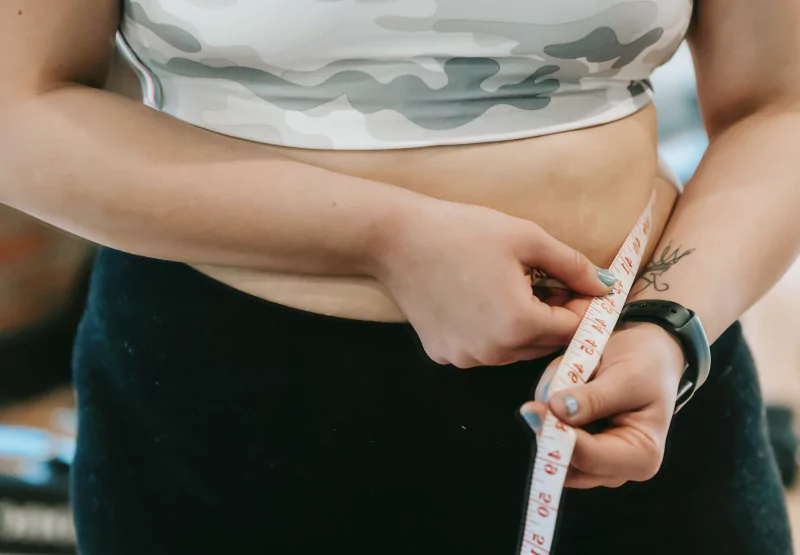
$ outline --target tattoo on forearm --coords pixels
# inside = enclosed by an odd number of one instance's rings
[[[638,282],[644,284],[639,289],[632,294],[638,294],[651,287],[660,293],[669,290],[669,285],[664,279],[664,274],[684,258],[695,252],[695,249],[683,249],[682,245],[673,250],[671,243],[668,243],[658,258],[654,256],[652,262],[645,267]]]

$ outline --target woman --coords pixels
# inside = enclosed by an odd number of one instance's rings
[[[653,324],[627,324],[610,338],[596,381],[546,400],[561,419],[576,426],[611,417],[612,427],[578,442],[562,519],[560,553],[790,553],[783,500],[764,436],[760,394],[736,318],[774,283],[796,255],[800,235],[793,208],[800,194],[794,165],[800,83],[800,15],[793,1],[704,0],[693,10],[688,0],[544,2],[305,0],[129,1],[120,10],[114,0],[12,1],[2,16],[2,201],[109,247],[99,255],[76,355],[81,430],[73,486],[82,553],[512,553],[516,547],[529,458],[528,438],[515,417],[547,365],[574,333],[587,297],[605,294],[614,279],[605,269],[655,190],[654,237],[645,256],[658,253],[630,298],[671,300],[697,312],[714,344],[711,377],[675,419],[665,447],[685,354],[665,330]],[[689,28],[711,147],[684,195],[657,168],[655,117],[646,77],[673,53]],[[101,91],[119,21],[123,46],[147,79],[148,108]],[[533,297],[529,273],[535,267],[564,282],[575,296]],[[526,405],[529,420],[542,407]]]

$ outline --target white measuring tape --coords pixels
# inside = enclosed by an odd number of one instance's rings
[[[652,223],[652,214],[655,198],[654,192],[645,210],[616,256],[609,270],[618,278],[611,294],[593,299],[564,355],[550,384],[550,395],[558,391],[582,385],[589,381],[600,361],[601,355],[616,324],[621,310],[634,282],[649,239]],[[576,440],[576,434],[573,428],[563,423],[548,410],[541,429],[537,435],[537,449],[529,489],[527,509],[519,555],[551,555],[560,503],[566,477]]]

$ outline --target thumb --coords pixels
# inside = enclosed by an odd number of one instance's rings
[[[534,433],[538,435],[542,428],[543,423],[546,417],[547,407],[544,403],[530,401],[524,404],[519,410],[519,414],[526,426],[528,426]]]
[[[578,427],[623,413],[637,410],[647,405],[651,401],[652,393],[649,387],[635,387],[630,373],[619,370],[612,372],[605,371],[599,374],[597,378],[581,386],[575,387],[553,394],[547,401],[550,409],[560,420],[572,426]]]
[[[541,231],[538,239],[531,242],[528,250],[523,258],[523,262],[530,267],[542,270],[549,276],[556,279],[578,294],[594,297],[607,295],[616,281],[616,276],[606,269],[599,269],[583,254]]]

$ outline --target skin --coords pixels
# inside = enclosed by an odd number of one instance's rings
[[[698,89],[710,146],[699,168],[677,205],[656,251],[685,253],[683,257],[666,257],[673,262],[668,268],[659,267],[656,287],[653,272],[643,275],[629,300],[668,299],[690,307],[698,314],[712,342],[784,274],[796,258],[800,247],[800,223],[795,216],[800,197],[800,177],[795,169],[800,135],[800,5],[790,0],[781,0],[757,5],[745,0],[703,0],[689,39],[698,73]],[[595,436],[580,430],[567,485],[574,488],[616,487],[628,481],[645,481],[657,473],[662,460],[684,358],[676,342],[662,329],[651,324],[631,324],[615,331],[609,341],[595,379],[585,386],[553,395],[546,403],[555,415],[574,427],[610,417],[611,427]],[[543,414],[544,403],[529,403],[521,410]],[[570,416],[565,401],[567,394],[577,401],[578,410]]]
[[[415,327],[430,358],[464,368],[536,358],[563,345],[574,333],[588,296],[606,294],[595,268],[607,265],[644,207],[653,188],[659,192],[653,236],[662,236],[676,195],[657,171],[655,113],[652,107],[612,124],[523,141],[378,153],[309,151],[276,148],[216,135],[175,120],[102,89],[110,62],[118,2],[111,0],[16,0],[0,5],[0,64],[8,78],[0,82],[0,201],[94,241],[137,254],[189,263],[218,279],[264,298],[314,311],[375,320],[407,319]],[[797,252],[797,228],[791,209],[798,193],[791,146],[797,143],[797,66],[787,51],[797,51],[797,8],[785,0],[756,8],[741,0],[705,0],[693,36],[705,116],[712,141],[708,156],[672,216],[663,239],[697,250],[675,267],[668,297],[697,311],[713,339],[777,279]],[[574,393],[581,409],[576,418],[598,419],[604,409],[631,410],[621,401],[635,381],[641,385],[640,407],[619,429],[639,441],[609,443],[604,435],[579,441],[578,456],[599,466],[575,470],[591,477],[571,485],[587,486],[645,478],[659,463],[669,419],[656,408],[668,406],[677,384],[680,353],[672,339],[658,328],[639,326],[615,333],[596,382]],[[544,302],[530,294],[530,267],[538,267],[566,284],[578,297]],[[624,389],[593,391],[622,371],[631,373]],[[554,396],[551,407],[569,421]],[[751,224],[769,212],[767,225]],[[736,280],[731,280],[730,261],[736,261]]]
[[[189,263],[218,279],[264,298],[317,312],[364,319],[408,320],[415,327],[430,358],[464,368],[535,358],[555,350],[572,336],[581,317],[575,303],[560,306],[546,303],[531,295],[528,274],[533,265],[560,279],[580,295],[599,295],[609,290],[597,277],[597,266],[607,265],[656,186],[660,191],[656,228],[663,228],[676,193],[657,174],[655,112],[651,107],[614,124],[524,141],[382,153],[323,152],[276,148],[214,134],[154,111],[124,97],[104,91],[119,14],[116,0],[63,0],[55,5],[34,0],[15,0],[0,7],[0,65],[8,77],[0,83],[0,201],[91,240],[134,254]]]

